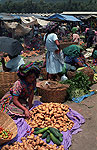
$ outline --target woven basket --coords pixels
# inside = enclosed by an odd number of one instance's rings
[[[91,81],[92,82],[94,78],[94,73],[93,69],[92,69],[89,67],[85,67],[84,69],[80,70],[82,72],[88,76],[89,77],[89,81]]]
[[[18,77],[16,72],[0,72],[0,98],[8,91],[11,86],[12,88],[12,86],[17,79],[18,79]]]
[[[89,81],[91,81],[92,82],[94,78],[94,73],[93,69],[92,69],[89,67],[84,67],[83,69],[79,70],[78,71],[78,72],[82,72],[89,77]],[[76,71],[72,72],[73,71],[68,71],[67,74],[68,79],[73,79],[71,78],[75,77],[76,73]]]
[[[77,45],[79,43],[77,42],[61,42],[60,44],[60,48],[63,49],[71,45]]]
[[[0,110],[0,126],[4,128],[6,130],[7,129],[13,134],[11,139],[1,139],[0,137],[0,145],[4,144],[4,143],[8,142],[14,138],[15,136],[16,138],[17,132],[17,127],[15,123],[11,117],[4,112],[1,112]]]
[[[45,89],[44,85],[47,81],[46,79],[45,81],[41,81],[40,86],[39,88],[38,86],[38,91],[40,96],[42,96],[42,101],[45,102],[49,102],[47,103],[51,102],[60,103],[64,102],[67,95],[67,88],[70,86],[66,84],[67,85],[63,84],[59,84],[58,82],[53,81],[49,81],[51,85],[52,83],[58,86],[53,87],[55,86],[52,87],[46,88]]]

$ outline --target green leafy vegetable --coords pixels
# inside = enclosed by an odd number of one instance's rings
[[[60,82],[60,83],[65,84],[70,84],[70,86],[67,90],[69,97],[69,99],[72,99],[74,96],[76,98],[86,94],[89,93],[90,86],[91,82],[89,81],[89,77],[82,72],[78,72],[80,73],[76,73],[75,77],[74,77],[70,80],[68,80]]]

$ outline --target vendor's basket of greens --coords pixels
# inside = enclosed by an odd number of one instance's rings
[[[70,99],[80,97],[84,95],[89,93],[91,82],[89,81],[89,77],[85,74],[82,72],[78,72],[80,73],[76,73],[76,74],[72,79],[64,81],[61,81],[62,84],[70,84],[69,88],[67,90],[69,98]]]

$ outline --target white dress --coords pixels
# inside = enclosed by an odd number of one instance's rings
[[[46,69],[49,74],[56,74],[62,71],[63,63],[64,65],[64,60],[62,51],[60,51],[60,54],[56,54],[55,51],[56,50],[58,49],[57,44],[56,46],[55,40],[58,40],[58,38],[56,34],[55,33],[52,33],[48,34],[48,35],[46,39],[46,45],[45,45],[47,49],[46,60]],[[45,41],[45,37],[44,35],[44,39]]]

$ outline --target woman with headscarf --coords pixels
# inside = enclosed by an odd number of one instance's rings
[[[60,73],[62,70],[62,68],[64,64],[64,60],[62,51],[60,50],[60,46],[58,38],[56,32],[58,28],[58,24],[52,22],[46,27],[47,31],[47,32],[44,37],[45,45],[47,49],[46,60],[46,70],[48,74],[48,78],[52,80],[56,80],[56,76],[59,75],[60,77]]]
[[[64,56],[65,58],[64,59],[66,64],[68,64],[72,66],[75,66],[77,70],[79,67],[84,67],[89,66],[87,63],[85,58],[83,54],[82,55],[82,50],[83,50],[81,46],[75,45],[70,45],[70,46],[63,49]]]
[[[7,113],[8,114],[12,117],[16,116],[29,117],[30,117],[30,113],[29,110],[32,106],[33,96],[34,96],[34,92],[36,85],[36,78],[38,78],[40,72],[38,68],[39,67],[34,66],[32,62],[31,64],[29,61],[29,63],[21,65],[19,69],[17,74],[19,78],[14,84],[12,88],[10,88],[10,89],[3,97],[0,101],[0,110]],[[28,103],[27,101],[28,98]]]

